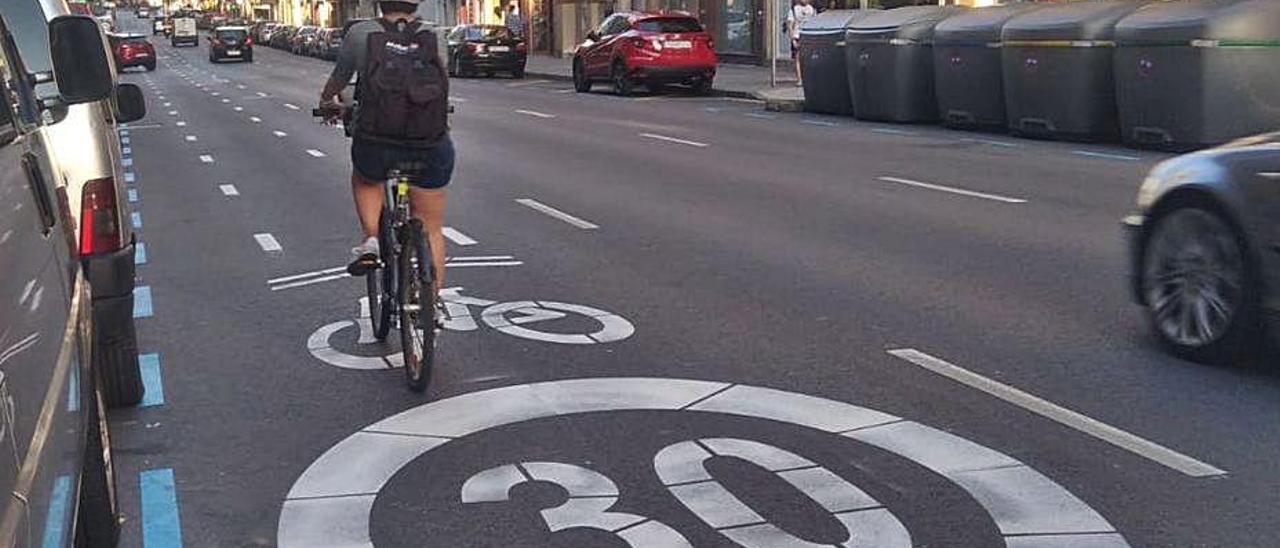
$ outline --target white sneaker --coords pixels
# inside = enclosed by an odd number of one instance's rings
[[[376,237],[369,237],[364,242],[357,246],[352,248],[351,252],[353,257],[360,258],[368,255],[379,256],[380,254],[380,248],[378,240]]]

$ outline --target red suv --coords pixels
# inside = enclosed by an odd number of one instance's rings
[[[589,32],[587,41],[577,48],[573,62],[573,76],[577,92],[588,92],[595,81],[610,81],[618,95],[631,95],[635,83],[640,82],[656,92],[669,83],[689,85],[699,94],[710,93],[717,66],[717,57],[712,39],[695,17],[678,12],[616,13],[607,18],[596,31]]]
[[[156,53],[152,44],[142,35],[110,35],[109,40],[115,59],[117,69],[121,71],[129,67],[142,66],[148,71],[154,71],[156,67]]]

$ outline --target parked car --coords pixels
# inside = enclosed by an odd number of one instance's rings
[[[336,60],[343,42],[344,32],[344,28],[330,28],[324,30],[316,41],[316,51],[315,56],[328,60]]]
[[[209,59],[213,64],[226,59],[240,60],[249,63],[253,63],[253,42],[248,33],[248,29],[244,27],[221,27],[214,30],[209,37]]]
[[[577,48],[573,60],[573,74],[575,90],[586,93],[596,81],[612,81],[614,91],[620,95],[631,95],[635,83],[640,82],[657,91],[669,83],[689,85],[696,93],[705,94],[711,91],[718,62],[713,39],[694,17],[667,13],[632,13],[622,12],[607,17],[598,29],[588,34],[588,39]]]
[[[155,48],[144,35],[133,35],[111,34],[108,39],[113,53],[116,66],[119,71],[134,67],[143,67],[148,71],[154,71],[157,63]]]
[[[197,28],[195,18],[180,16],[171,20],[170,42],[173,47],[188,46],[198,46],[199,34]]]
[[[1140,186],[1137,202],[1138,211],[1125,219],[1131,250],[1131,284],[1136,301],[1145,307],[1150,326],[1158,339],[1177,355],[1198,361],[1230,363],[1259,350],[1269,352],[1280,339],[1280,131],[1175,158],[1157,165]]]
[[[459,25],[450,31],[447,37],[449,72],[450,76],[469,76],[480,72],[492,77],[497,72],[508,72],[515,78],[524,78],[528,54],[526,41],[512,34],[505,26],[489,25]]]
[[[146,19],[151,17],[151,10],[147,7],[139,7],[135,15],[139,18]]]
[[[297,28],[289,25],[283,25],[273,30],[271,36],[269,45],[276,49],[288,49],[290,40],[292,36],[297,30]]]
[[[101,104],[113,100],[113,74],[97,21],[91,18],[67,15],[38,28],[24,28],[22,35],[46,35],[43,53],[50,55],[48,37],[65,46],[44,60],[29,56],[13,33],[21,23],[10,25],[0,18],[0,95],[9,99],[0,103],[0,199],[4,199],[5,213],[0,219],[0,299],[6,310],[0,317],[0,420],[9,450],[0,451],[0,490],[11,494],[6,518],[0,526],[0,537],[6,545],[115,546],[119,535],[119,518],[104,391],[103,357],[94,351],[95,310],[90,293],[92,275],[78,257],[73,215],[49,140],[42,134],[57,115],[55,109]],[[55,66],[54,73],[34,77],[24,61]],[[40,93],[36,88],[57,81],[55,93]],[[14,3],[6,2],[0,14],[9,15]],[[57,97],[59,105],[41,100]]]
[[[256,43],[268,43],[270,38],[270,32],[280,24],[276,22],[258,22],[250,27],[250,35]]]
[[[168,20],[161,16],[155,16],[152,21],[152,36],[163,34],[167,36],[169,29]]]
[[[109,97],[96,101],[80,102],[47,111],[43,117],[50,118],[35,134],[49,152],[56,177],[50,182],[64,191],[68,208],[73,215],[78,253],[91,288],[95,352],[108,405],[132,405],[141,400],[143,389],[137,361],[137,345],[133,312],[135,280],[135,241],[125,196],[124,173],[116,124],[135,121],[145,113],[141,90],[133,84],[119,84]],[[47,22],[69,13],[66,3],[31,0],[0,0],[0,13],[7,19],[28,72],[36,76],[35,97],[44,102],[60,101],[59,82],[55,77]],[[115,75],[106,39],[99,34],[96,47],[77,50],[85,59],[82,67],[91,67],[90,61],[101,55],[107,73]]]
[[[313,38],[318,30],[318,28],[313,26],[301,26],[290,37],[289,44],[287,48],[291,53],[298,54],[302,54],[305,49]]]

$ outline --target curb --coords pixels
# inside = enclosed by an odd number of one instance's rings
[[[714,88],[710,96],[763,100],[767,100],[758,92],[749,91],[743,90],[731,90]],[[556,81],[572,81],[572,76],[561,73],[542,72],[526,69],[526,77],[530,77],[546,79]]]

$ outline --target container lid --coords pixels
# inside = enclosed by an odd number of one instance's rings
[[[1150,45],[1256,46],[1280,46],[1280,2],[1273,0],[1178,0],[1148,5],[1121,20],[1116,29],[1115,39],[1119,44]]]
[[[887,40],[893,38],[913,40],[932,40],[934,27],[940,22],[953,15],[964,12],[966,8],[954,6],[909,6],[883,11],[875,11],[865,17],[850,23],[849,30],[850,35],[859,35],[861,39],[876,39]]]
[[[957,14],[943,21],[936,26],[934,40],[938,44],[967,45],[983,45],[1000,41],[1002,29],[1012,18],[1026,13],[1030,10],[1039,9],[1044,6],[1031,3],[1019,3],[1000,6],[980,8]]]
[[[1144,2],[1137,0],[1093,0],[1052,5],[1017,16],[1007,23],[1002,33],[1002,40],[1007,41],[1029,40],[1034,41],[1071,41],[1112,40],[1116,23],[1142,6]]]
[[[872,10],[829,10],[818,14],[803,23],[800,28],[800,34],[826,34],[834,32],[843,32],[851,23],[868,15]]]

